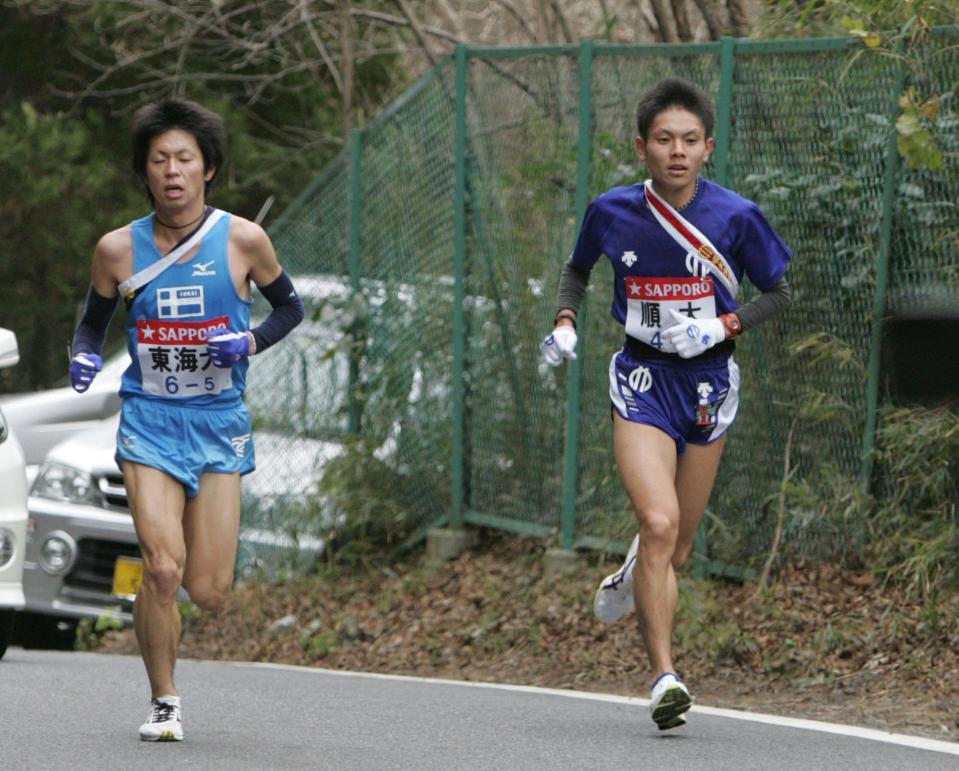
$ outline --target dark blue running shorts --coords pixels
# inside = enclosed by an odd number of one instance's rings
[[[739,400],[740,374],[738,366],[731,355],[691,359],[636,358],[627,347],[612,356],[609,369],[610,398],[614,409],[626,420],[654,426],[665,432],[676,442],[678,455],[684,454],[687,443],[706,445],[721,437],[735,421]]]

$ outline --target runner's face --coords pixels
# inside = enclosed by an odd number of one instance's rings
[[[680,107],[669,107],[654,118],[645,141],[640,137],[636,138],[637,152],[641,160],[645,162],[652,178],[655,189],[673,205],[685,203],[695,190],[696,179],[703,164],[708,160],[714,145],[714,138],[706,138],[704,125],[696,115]]]
[[[198,203],[202,206],[204,202],[205,183],[213,177],[214,169],[205,170],[202,153],[193,135],[181,129],[173,129],[156,136],[151,140],[147,160],[147,181],[157,209],[172,211],[183,211]]]

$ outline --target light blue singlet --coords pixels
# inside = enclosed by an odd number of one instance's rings
[[[227,407],[240,402],[245,385],[248,362],[245,358],[230,369],[221,369],[214,366],[208,355],[205,340],[211,329],[227,326],[232,332],[249,330],[249,309],[252,301],[241,298],[237,293],[230,274],[228,260],[228,237],[231,217],[226,213],[205,237],[195,255],[186,262],[173,265],[146,286],[129,307],[127,323],[128,347],[132,362],[123,375],[120,397],[140,397],[198,407]],[[131,223],[135,273],[161,258],[153,237],[154,213]]]

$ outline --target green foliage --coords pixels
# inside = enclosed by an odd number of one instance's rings
[[[328,531],[330,560],[360,560],[402,542],[424,518],[434,519],[443,512],[449,484],[445,469],[425,464],[424,446],[436,449],[449,445],[449,361],[444,357],[428,356],[411,346],[401,355],[386,355],[392,344],[409,330],[416,329],[428,339],[448,336],[442,309],[450,307],[446,288],[429,286],[392,286],[369,280],[356,295],[328,298],[317,305],[313,315],[326,329],[337,328],[336,345],[316,354],[321,361],[330,358],[352,359],[356,364],[357,379],[352,389],[353,402],[344,399],[343,412],[356,409],[360,431],[347,437],[342,454],[325,465],[318,493],[322,501],[322,527]]]
[[[140,194],[129,181],[126,139],[119,136],[115,126],[95,111],[72,117],[39,112],[30,102],[7,108],[0,121],[0,282],[4,287],[4,301],[0,306],[0,324],[17,332],[21,353],[21,365],[5,372],[5,381],[12,390],[26,389],[41,383],[49,384],[66,374],[66,348],[72,336],[77,311],[89,283],[89,267],[94,245],[101,234],[138,214]],[[110,226],[105,225],[105,216],[113,218]]]
[[[907,92],[901,97],[899,102],[902,112],[896,122],[898,151],[913,168],[925,168],[931,171],[941,171],[944,166],[943,153],[936,144],[934,134],[940,108],[940,97],[934,97],[921,101],[914,88],[910,87]]]
[[[874,555],[877,566],[893,580],[907,583],[920,597],[929,598],[942,588],[955,585],[959,578],[955,557],[959,541],[957,506],[959,502],[959,480],[954,472],[959,464],[959,413],[945,408],[887,407],[883,410],[877,437],[876,460],[880,491],[874,513],[870,520],[870,552]]]
[[[959,577],[955,564],[955,551],[959,543],[959,529],[956,524],[959,483],[954,471],[959,463],[959,413],[945,408],[898,407],[887,403],[881,407],[876,444],[873,494],[866,496],[856,473],[844,473],[819,450],[823,434],[857,426],[856,410],[835,393],[811,388],[797,404],[796,432],[790,458],[797,473],[782,481],[780,489],[770,499],[770,507],[782,496],[784,511],[781,542],[775,545],[780,563],[801,558],[838,559],[847,564],[864,565],[908,588],[920,601],[933,601],[938,591],[954,585]],[[791,352],[807,366],[823,372],[839,368],[859,366],[846,342],[818,333],[796,343]]]
[[[959,13],[953,4],[936,0],[808,0],[767,0],[767,8],[753,34],[758,37],[824,36],[850,33],[859,35],[869,44],[875,45],[877,39],[883,39],[888,30],[927,29],[931,26],[955,24],[959,19]]]
[[[74,649],[80,651],[95,651],[99,645],[100,640],[107,632],[123,630],[124,625],[120,620],[102,613],[97,619],[83,618],[78,623],[75,634]]]

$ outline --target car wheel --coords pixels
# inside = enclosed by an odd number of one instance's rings
[[[17,613],[12,609],[0,609],[0,658],[1,660],[6,650],[12,639],[13,633],[14,618]]]
[[[76,634],[77,620],[24,612],[19,614],[16,622],[14,640],[27,649],[40,649],[73,650]]]

